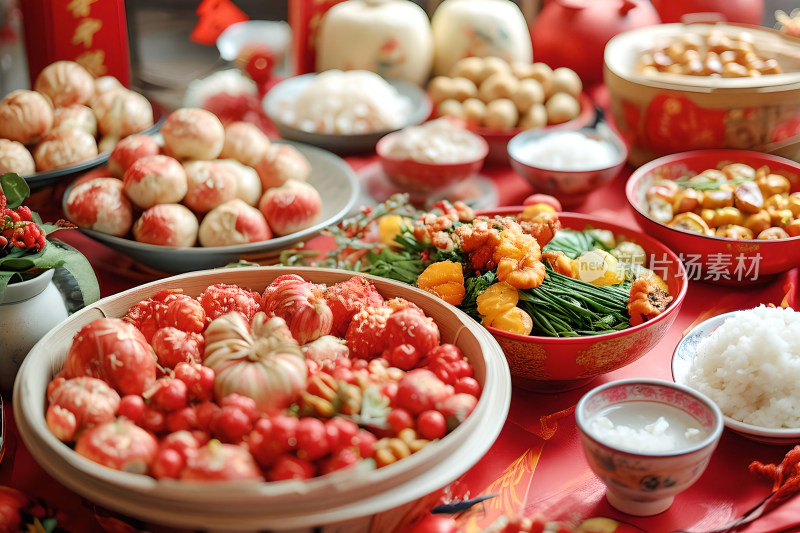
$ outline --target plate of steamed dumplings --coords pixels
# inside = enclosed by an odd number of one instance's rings
[[[68,176],[73,176],[105,163],[118,140],[135,133],[155,134],[163,120],[163,111],[139,93],[123,86],[116,78],[109,76],[96,78],[75,61],[56,61],[43,69],[36,78],[32,89],[17,89],[0,98],[0,173],[13,172],[23,176],[32,189],[43,187]]]

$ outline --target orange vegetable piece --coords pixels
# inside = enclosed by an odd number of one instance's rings
[[[483,316],[488,317],[493,317],[509,310],[516,306],[519,300],[519,296],[518,289],[505,282],[499,282],[492,285],[479,295],[476,300],[478,312]]]
[[[465,292],[464,280],[462,264],[450,261],[441,261],[432,264],[427,267],[419,277],[417,281],[417,286],[422,289],[437,296],[446,302],[453,305],[458,305],[462,302]]]
[[[527,335],[531,333],[533,326],[533,320],[527,312],[517,306],[512,308],[493,317],[486,317],[483,321],[484,325],[512,333]]]

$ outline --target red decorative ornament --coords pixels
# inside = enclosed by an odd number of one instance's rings
[[[662,21],[649,0],[549,0],[535,19],[531,31],[534,61],[547,63],[551,68],[566,67],[576,71],[586,86],[603,80],[603,54],[606,43],[614,36],[620,33],[642,27],[658,24]]]

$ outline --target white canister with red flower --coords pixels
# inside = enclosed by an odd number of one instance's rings
[[[37,276],[21,282],[9,284],[0,302],[0,355],[0,391],[6,392],[11,391],[18,368],[29,351],[42,336],[68,316],[68,310],[61,293],[53,282],[54,270],[46,270]]]
[[[452,66],[460,59],[473,56],[481,57],[494,56],[499,57],[510,63],[518,61],[529,63],[533,60],[530,33],[524,17],[519,7],[510,0],[445,0],[438,6],[431,19],[434,41],[434,75],[449,75]]]
[[[433,38],[429,18],[420,6],[409,0],[348,0],[332,6],[322,18],[316,44],[317,61],[316,66],[317,72],[334,69],[343,70],[366,70],[374,72],[386,78],[404,81],[418,85],[424,84],[430,75],[433,58]]]

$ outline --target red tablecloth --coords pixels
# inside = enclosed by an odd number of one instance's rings
[[[503,513],[540,511],[552,519],[579,521],[586,517],[605,516],[622,522],[634,532],[635,527],[654,533],[683,529],[700,532],[729,522],[765,497],[770,492],[770,483],[748,472],[750,461],[779,462],[790,447],[757,444],[726,430],[706,472],[694,486],[677,497],[671,509],[654,517],[636,518],[617,512],[605,501],[603,484],[592,474],[583,454],[571,410],[585,392],[606,381],[636,376],[670,379],[670,356],[684,331],[699,320],[727,311],[787,301],[795,308],[799,307],[798,268],[766,283],[743,287],[722,287],[699,281],[691,281],[687,297],[670,332],[655,349],[630,366],[601,377],[582,388],[567,392],[545,394],[514,389],[508,419],[502,434],[485,458],[451,486],[451,493],[457,497],[498,494],[459,518],[465,531],[479,531]],[[9,450],[0,467],[0,485],[9,485],[47,500],[64,512],[60,525],[69,531],[90,533],[103,530],[92,514],[93,506],[54,481],[38,466],[21,443],[12,422],[9,426]],[[80,250],[93,262],[104,297],[161,276],[75,231],[59,236]],[[626,169],[614,182],[593,194],[577,211],[612,218],[617,224],[636,226],[624,194],[624,183],[631,169]],[[483,171],[497,185],[499,205],[517,205],[534,190],[520,177],[507,168],[490,168]],[[796,498],[742,531],[751,532],[800,531],[800,498]],[[348,160],[357,170],[370,161],[366,159]],[[6,404],[6,416],[11,416],[10,404]]]

